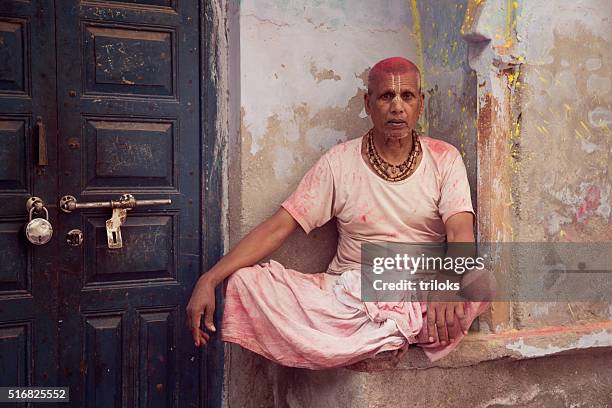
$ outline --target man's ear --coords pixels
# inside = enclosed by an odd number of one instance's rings
[[[364,95],[364,107],[367,115],[370,115],[370,109],[369,105],[370,101],[370,96],[368,92],[367,91]]]

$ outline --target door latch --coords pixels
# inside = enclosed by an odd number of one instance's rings
[[[112,213],[112,217],[106,221],[106,227],[108,247],[112,249],[122,248],[123,245],[120,226],[121,227],[125,221],[127,217],[127,208],[113,208]]]
[[[108,249],[118,249],[123,247],[123,243],[121,233],[121,227],[125,222],[127,218],[127,211],[138,206],[165,205],[171,204],[171,199],[143,200],[136,200],[132,194],[122,194],[118,200],[111,200],[107,202],[96,202],[78,203],[75,197],[70,195],[66,195],[61,198],[59,204],[60,209],[65,213],[69,213],[77,209],[92,208],[112,208],[112,215],[110,219],[106,220],[105,224],[106,228]]]

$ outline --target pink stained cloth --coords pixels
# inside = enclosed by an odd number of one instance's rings
[[[381,352],[399,349],[407,343],[420,345],[430,360],[435,361],[450,353],[457,345],[463,335],[458,329],[456,341],[444,346],[438,343],[428,343],[426,324],[426,303],[417,301],[395,302],[361,302],[360,297],[360,275],[358,270],[346,271],[340,276],[323,273],[307,274],[285,268],[276,261],[270,263],[241,269],[232,275],[228,280],[221,332],[222,340],[236,343],[281,365],[313,369],[321,369],[345,366],[376,355]],[[481,313],[486,310],[489,302],[465,302],[466,316],[470,324]]]
[[[438,343],[428,344],[426,324],[426,304],[418,299],[408,299],[404,302],[362,302],[360,295],[361,244],[365,242],[444,242],[446,238],[445,222],[456,213],[473,211],[465,166],[458,150],[447,142],[427,137],[420,137],[423,155],[415,172],[405,180],[397,182],[384,181],[368,167],[361,154],[363,136],[332,147],[305,175],[295,191],[282,205],[307,233],[335,217],[339,233],[337,253],[327,269],[328,274],[305,274],[289,269],[273,261],[266,265],[243,268],[229,277],[222,326],[222,340],[237,343],[282,365],[319,369],[348,365],[382,352],[401,348],[406,342],[420,344],[431,361],[441,358],[457,347],[457,341],[444,346]],[[489,305],[484,303],[465,302],[466,315],[470,323]],[[464,336],[457,333],[458,340]]]
[[[335,216],[338,232],[337,253],[328,266],[327,273],[340,274],[349,269],[361,269],[361,243],[368,242],[422,243],[440,243],[446,240],[446,221],[455,214],[463,212],[474,213],[466,169],[459,151],[449,143],[428,137],[420,137],[423,155],[414,173],[405,180],[394,182],[386,181],[378,176],[369,168],[361,154],[363,136],[334,146],[307,172],[294,192],[281,204],[307,233],[324,224]]]

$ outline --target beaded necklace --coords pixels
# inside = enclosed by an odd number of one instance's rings
[[[407,179],[411,174],[416,164],[417,159],[421,151],[420,141],[415,131],[412,132],[412,137],[413,147],[407,159],[402,163],[398,165],[391,164],[384,160],[376,150],[373,139],[373,128],[368,132],[367,139],[367,153],[369,161],[376,173],[385,180],[395,182]]]

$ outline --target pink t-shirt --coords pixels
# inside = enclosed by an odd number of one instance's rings
[[[361,154],[362,137],[336,145],[323,155],[319,160],[305,175],[295,191],[282,205],[302,227],[306,233],[335,217],[339,233],[337,252],[328,268],[328,273],[339,274],[350,269],[360,268],[360,244],[364,242],[444,242],[446,238],[445,222],[449,217],[460,212],[474,213],[465,166],[458,150],[449,143],[427,137],[420,137],[423,156],[416,170],[408,179],[397,182],[389,182],[379,177],[368,167]]]

